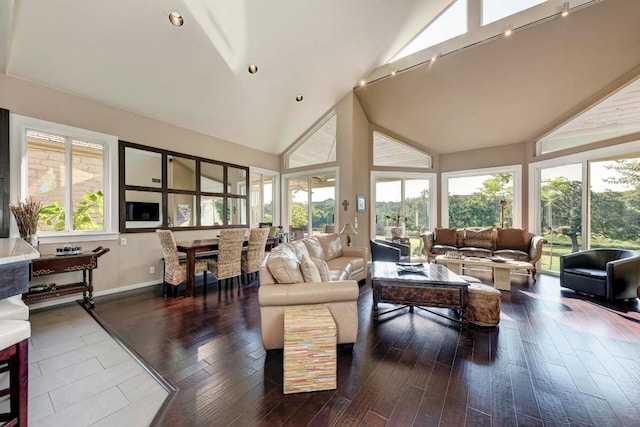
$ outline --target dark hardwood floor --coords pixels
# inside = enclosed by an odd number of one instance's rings
[[[372,290],[365,284],[360,286],[358,339],[354,347],[338,347],[338,390],[287,395],[282,394],[282,350],[265,351],[262,346],[256,284],[220,291],[211,283],[206,298],[199,292],[195,299],[175,298],[162,299],[160,286],[97,298],[95,314],[178,389],[158,419],[157,425],[176,426],[330,426],[334,425],[403,426],[618,426],[640,426],[640,305],[637,300],[613,305],[604,301],[583,297],[559,286],[557,277],[541,275],[535,285],[522,275],[514,279],[512,292],[503,292],[501,321],[498,328],[462,328],[449,320],[418,310],[413,315],[404,310],[391,314],[377,325],[372,324]]]

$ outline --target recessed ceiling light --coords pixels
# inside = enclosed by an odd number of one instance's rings
[[[303,95],[299,94],[300,95],[297,95],[295,99],[296,99],[297,102],[299,102],[303,100]]]
[[[248,67],[248,69],[249,73],[254,74],[258,72],[258,66],[254,64],[250,64]]]
[[[184,23],[184,20],[182,16],[177,12],[174,11],[169,13],[168,17],[171,24],[177,27],[181,27]]]
[[[359,83],[360,86],[364,86],[366,83],[366,81],[365,80],[361,80]]]
[[[513,26],[511,23],[507,29],[504,34],[507,36],[511,35],[513,30]]]

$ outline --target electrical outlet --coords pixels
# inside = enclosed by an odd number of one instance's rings
[[[120,245],[122,246],[126,246],[127,244],[127,239],[125,238],[121,238],[120,241]]]
[[[149,272],[150,274],[154,274],[155,272],[155,268],[154,266],[150,266],[149,268]]]

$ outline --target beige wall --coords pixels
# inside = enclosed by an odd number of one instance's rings
[[[279,156],[273,155],[165,123],[130,112],[0,73],[0,107],[17,114],[117,136],[123,140],[246,166],[253,166],[276,171],[280,169]],[[78,243],[87,251],[100,245],[110,248],[110,252],[99,259],[99,267],[94,276],[94,284],[97,292],[146,283],[157,283],[161,281],[162,265],[161,261],[162,253],[155,233],[126,233],[127,245],[122,247],[117,240]],[[176,240],[186,240],[215,235],[215,230],[203,231],[176,231]],[[70,277],[48,276],[46,282],[65,283]],[[41,253],[54,253],[56,245],[41,245]],[[155,274],[149,274],[149,266],[155,266]],[[12,195],[11,201],[18,197]]]

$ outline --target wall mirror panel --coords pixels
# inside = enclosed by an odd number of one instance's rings
[[[125,147],[125,170],[127,171],[125,183],[128,186],[138,186],[156,188],[162,188],[162,157],[161,153],[148,151],[130,147]]]
[[[249,169],[242,166],[141,145],[120,140],[119,154],[120,180],[120,232],[148,232],[157,228],[167,228],[176,230],[193,229],[212,229],[238,226],[247,227],[249,223],[248,183]]]
[[[196,189],[196,173],[195,169],[196,165],[196,160],[181,157],[168,155],[167,158],[167,174],[168,188],[173,189],[195,191]]]

